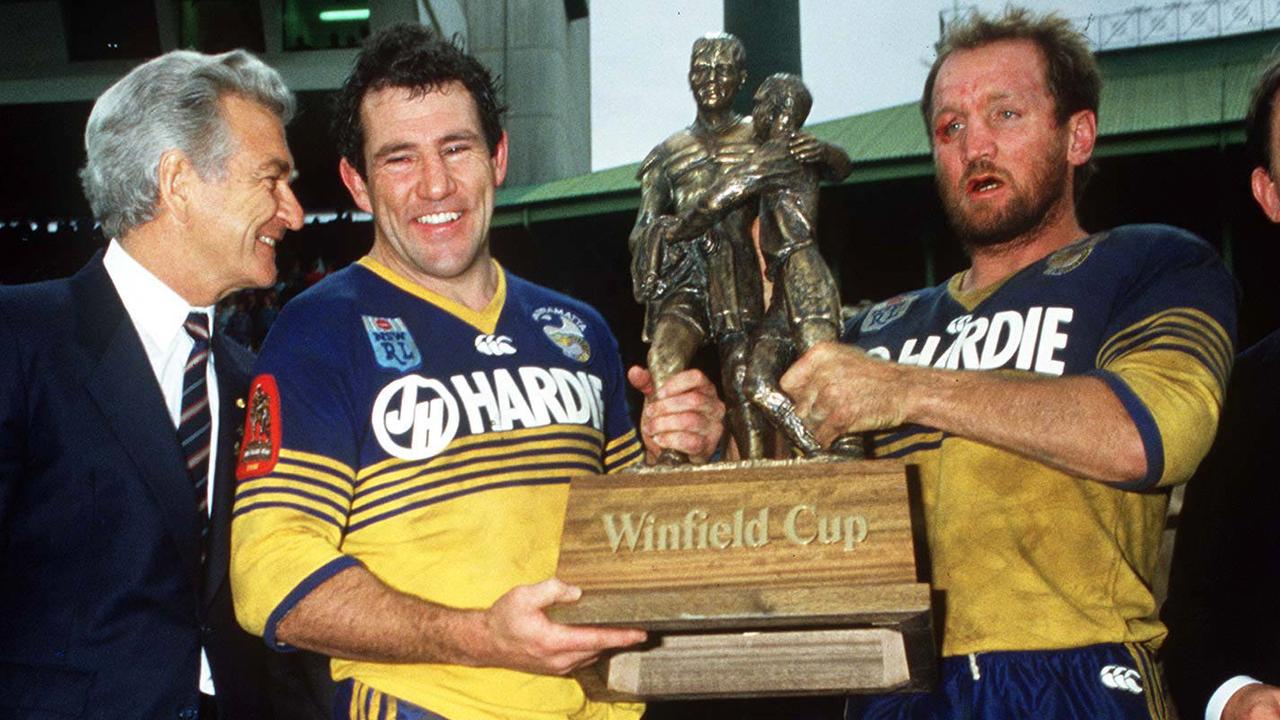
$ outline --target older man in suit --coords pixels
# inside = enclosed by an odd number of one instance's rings
[[[276,277],[274,247],[288,229],[299,229],[303,213],[289,186],[293,168],[283,129],[295,101],[276,72],[242,50],[215,56],[179,50],[140,65],[96,101],[86,132],[85,190],[110,246],[70,279],[0,289],[0,668],[0,718],[268,718],[265,647],[235,626],[227,581],[232,484],[230,470],[250,359],[246,352],[211,331],[212,307],[238,288],[268,286]]]

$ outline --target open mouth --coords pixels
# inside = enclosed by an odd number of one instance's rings
[[[258,235],[256,238],[257,241],[272,248],[275,248],[278,241],[278,239],[267,235]]]
[[[966,184],[966,190],[968,194],[975,195],[982,195],[996,190],[1004,185],[1003,181],[993,175],[980,175],[969,180]]]
[[[417,223],[427,225],[440,225],[455,221],[461,217],[462,212],[440,212],[422,215],[413,220]]]

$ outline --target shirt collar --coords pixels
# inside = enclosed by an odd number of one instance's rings
[[[111,239],[103,258],[104,265],[126,310],[140,334],[160,348],[168,347],[178,333],[190,311],[202,312],[211,318],[210,329],[212,334],[212,306],[192,307],[176,292],[164,283],[128,253],[115,239]]]

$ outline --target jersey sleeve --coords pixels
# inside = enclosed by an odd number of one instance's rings
[[[25,436],[27,430],[26,387],[23,364],[20,360],[22,343],[17,333],[10,330],[8,308],[0,303],[0,346],[7,348],[0,358],[0,377],[5,378],[0,384],[0,538],[6,535],[10,503],[15,495],[24,464]]]
[[[604,413],[604,467],[606,473],[615,473],[643,460],[643,448],[631,419],[626,398],[626,383],[617,342],[601,318],[594,322],[604,329],[601,333],[605,347],[602,364]]]
[[[1148,476],[1128,487],[1135,489],[1176,484],[1189,478],[1208,450],[1215,433],[1231,366],[1236,325],[1236,285],[1210,246],[1188,234],[1168,227],[1152,231],[1149,226],[1141,230],[1155,234],[1138,248],[1146,260],[1137,267],[1113,313],[1096,359],[1097,373],[1118,396],[1138,428],[1146,451]]]
[[[238,463],[236,495],[232,525],[231,581],[238,622],[277,649],[288,649],[274,638],[277,625],[300,599],[336,573],[359,562],[339,551],[354,492],[358,441],[351,406],[343,343],[323,333],[335,324],[287,309],[277,322],[256,365]]]

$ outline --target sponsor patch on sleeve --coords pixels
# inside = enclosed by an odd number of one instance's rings
[[[272,471],[276,465],[281,444],[280,405],[278,388],[272,375],[264,374],[255,378],[250,388],[248,406],[236,474],[238,480],[260,477]]]

